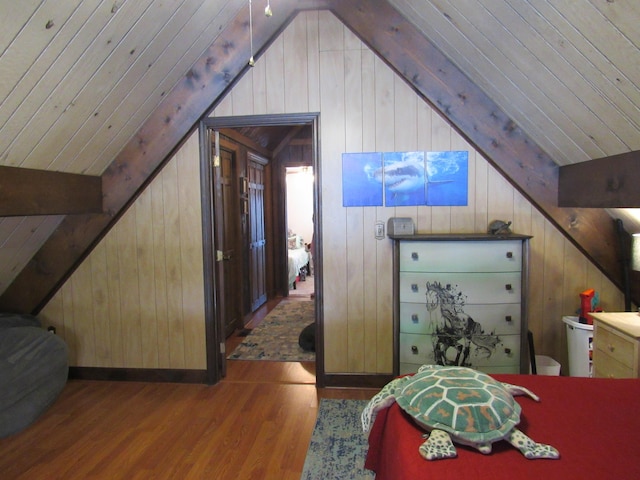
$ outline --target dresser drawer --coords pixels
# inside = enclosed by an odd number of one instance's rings
[[[463,311],[457,314],[465,329],[480,328],[484,334],[509,335],[519,335],[521,330],[521,304],[513,303],[511,304],[488,304],[484,305],[470,304],[464,305]],[[426,303],[400,303],[400,333],[413,333],[430,334],[435,332],[437,323],[444,322],[440,309],[428,310]]]
[[[636,376],[634,373],[633,368],[618,361],[614,358],[597,348],[594,352],[594,376],[597,378],[635,378]]]
[[[399,363],[418,364],[433,364],[440,363],[436,357],[436,350],[439,346],[447,364],[461,363],[464,353],[464,348],[467,344],[464,339],[433,335],[407,334],[401,333],[399,341]],[[494,367],[514,367],[518,370],[520,363],[520,335],[505,335],[499,337],[499,342],[493,337],[478,335],[471,337],[472,341],[469,345],[469,353],[465,363],[473,368]],[[461,346],[460,351],[456,346]]]
[[[604,354],[598,358],[609,356],[618,362],[627,367],[632,371],[633,370],[634,350],[635,345],[633,341],[620,335],[603,325],[598,325],[597,335],[595,335],[595,348]]]
[[[423,365],[426,364],[435,364],[434,349],[432,342],[434,338],[430,335],[410,334],[400,334],[399,343],[399,361],[402,363],[407,363]]]
[[[399,267],[401,272],[467,272],[471,271],[482,272],[512,272],[521,271],[522,265],[522,241],[513,240],[503,241],[468,241],[464,242],[446,241],[424,242],[418,241],[401,243]]]
[[[429,303],[435,306],[439,302],[439,298],[448,297],[454,302],[468,304],[520,303],[522,298],[521,291],[521,272],[493,273],[408,273],[402,272],[399,279],[399,302]],[[426,284],[430,285],[429,292]]]

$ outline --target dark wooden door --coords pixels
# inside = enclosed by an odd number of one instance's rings
[[[267,301],[266,273],[266,245],[264,196],[265,180],[265,163],[250,157],[248,165],[248,185],[249,231],[250,241],[249,248],[250,254],[249,262],[250,300],[252,313]]]
[[[218,165],[214,164],[213,172],[214,200],[214,228],[215,234],[214,242],[216,265],[216,290],[218,321],[221,323],[225,338],[231,335],[240,325],[240,290],[239,275],[240,261],[238,224],[239,220],[237,200],[238,198],[235,179],[235,155],[231,151],[220,149],[220,157]]]

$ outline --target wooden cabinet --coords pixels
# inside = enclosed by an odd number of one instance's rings
[[[396,335],[395,370],[400,374],[415,372],[422,364],[464,365],[491,373],[528,373],[526,304],[528,244],[529,237],[520,235],[494,236],[473,234],[461,235],[417,235],[390,236],[394,241],[394,319]]]
[[[640,315],[636,312],[602,312],[589,314],[594,318],[594,350],[593,355],[594,377],[619,378],[638,378],[640,373],[640,358],[639,354],[640,340]]]

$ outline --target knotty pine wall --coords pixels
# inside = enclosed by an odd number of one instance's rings
[[[46,325],[53,325],[70,346],[70,365],[84,367],[206,369],[202,239],[198,134],[194,133],[190,138],[53,298],[39,315]]]
[[[529,315],[537,352],[557,358],[567,373],[566,334],[560,317],[574,313],[579,306],[578,292],[591,287],[599,291],[605,310],[622,310],[623,294],[517,191],[358,39],[329,12],[308,12],[300,14],[215,109],[214,116],[320,112],[320,164],[317,173],[322,186],[322,244],[326,373],[390,373],[392,369],[392,279],[391,240],[374,240],[374,223],[395,216],[412,216],[419,232],[484,232],[492,219],[512,219],[515,232],[532,235],[531,246]],[[73,366],[200,368],[205,366],[204,322],[197,136],[192,136],[167,167],[41,313],[70,342]],[[342,152],[432,150],[469,150],[469,206],[462,207],[342,208],[341,159]]]

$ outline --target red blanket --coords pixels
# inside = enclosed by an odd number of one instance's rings
[[[417,451],[425,433],[396,404],[379,414],[369,435],[369,448],[365,467],[376,472],[376,480],[465,479],[505,479],[518,480],[528,478],[539,480],[566,479],[640,479],[640,380],[620,380],[524,375],[493,375],[497,380],[528,387],[542,399],[539,403],[525,396],[515,397],[522,407],[520,429],[535,441],[552,445],[558,449],[562,458],[558,460],[529,460],[504,440],[493,445],[493,453],[485,455],[470,447],[456,445],[458,458],[426,462]]]

